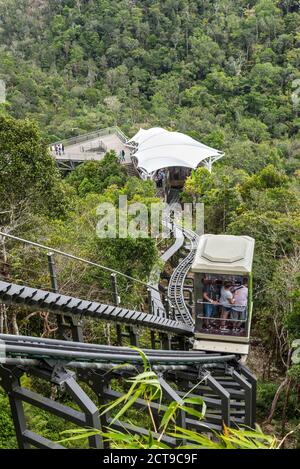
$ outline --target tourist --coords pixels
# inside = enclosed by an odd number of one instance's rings
[[[157,187],[160,188],[162,187],[162,174],[160,169],[157,174],[156,180],[157,182]]]
[[[234,320],[233,325],[233,332],[237,333],[241,331],[242,321],[246,321],[246,316],[248,297],[248,280],[245,278],[242,285],[237,287],[233,291],[233,295],[235,302],[231,309],[231,315],[230,317]]]
[[[221,289],[220,299],[219,302],[222,307],[221,319],[222,319],[221,323],[219,324],[221,325],[220,330],[224,332],[228,331],[228,327],[226,325],[226,321],[231,313],[232,309],[232,306],[235,302],[233,295],[230,289],[232,287],[232,283],[227,281],[225,281],[223,286]]]
[[[203,290],[204,310],[204,316],[205,318],[203,322],[203,326],[209,329],[212,328],[210,318],[215,317],[216,310],[216,306],[215,306],[217,303],[214,298],[216,295],[216,291],[214,283],[205,277],[204,280]]]

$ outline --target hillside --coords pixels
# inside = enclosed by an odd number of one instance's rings
[[[9,112],[17,118],[30,117],[39,122],[44,133],[50,140],[117,123],[129,134],[143,125],[157,124],[186,132],[212,145],[227,150],[228,158],[237,166],[252,171],[259,169],[268,161],[282,155],[291,169],[295,168],[300,151],[297,136],[300,128],[298,100],[291,95],[298,92],[296,80],[300,78],[300,9],[298,1],[262,0],[258,1],[232,0],[215,1],[195,0],[140,1],[72,0],[63,1],[3,0],[0,4],[0,75],[7,82]]]

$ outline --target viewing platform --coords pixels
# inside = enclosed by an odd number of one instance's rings
[[[56,142],[51,145],[51,153],[55,158],[60,170],[65,171],[73,171],[78,164],[86,161],[97,160],[102,160],[107,151],[114,150],[118,156],[123,149],[125,153],[125,157],[124,164],[131,164],[130,149],[124,145],[126,144],[127,138],[123,132],[117,127],[111,127],[99,130]],[[55,145],[57,145],[61,143],[64,147],[64,151],[59,152],[55,152]]]
[[[113,150],[119,158],[120,163],[125,166],[129,176],[134,176],[156,180],[158,187],[168,186],[175,188],[183,187],[185,179],[200,165],[206,167],[211,173],[213,164],[224,156],[224,152],[210,147],[185,134],[174,131],[169,131],[160,127],[155,127],[146,130],[142,128],[130,139],[116,126],[98,130],[56,142],[51,145],[50,150],[60,170],[66,173],[75,169],[78,164],[93,160],[102,160],[106,152]]]

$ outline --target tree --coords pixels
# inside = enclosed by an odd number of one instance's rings
[[[237,210],[240,205],[240,197],[236,186],[232,185],[232,181],[230,176],[222,176],[219,181],[217,187],[208,192],[205,199],[207,200],[205,207],[205,217],[206,231],[218,234],[226,232],[228,225],[235,219]]]
[[[79,195],[83,197],[90,192],[101,194],[108,186],[115,184],[120,187],[124,185],[127,178],[125,169],[120,164],[114,152],[107,152],[102,161],[88,161],[78,166],[69,176],[67,180],[76,190]]]
[[[274,3],[272,0],[259,0],[255,6],[256,21],[257,33],[260,37],[264,38],[268,37],[269,40],[277,36],[281,29],[283,25],[280,9]]]
[[[192,172],[191,176],[186,179],[185,183],[183,197],[192,197],[192,200],[198,201],[202,201],[203,196],[210,190],[214,187],[214,176],[204,167],[200,167]]]
[[[242,118],[238,123],[238,131],[240,136],[244,136],[250,140],[255,143],[259,143],[269,138],[269,134],[267,130],[268,129],[267,125],[257,119],[253,118]]]
[[[191,56],[193,61],[190,67],[193,71],[195,75],[198,79],[204,78],[210,69],[215,66],[217,67],[221,65],[224,59],[224,54],[217,43],[208,36],[204,34],[201,30],[196,30],[191,40]]]
[[[249,177],[241,184],[239,189],[242,196],[244,200],[251,199],[251,190],[260,191],[266,189],[272,189],[287,186],[288,182],[288,178],[285,173],[281,170],[277,169],[275,166],[270,164],[264,168],[259,172]]]
[[[0,116],[0,170],[1,174],[0,185],[0,228],[1,232],[20,234],[33,225],[34,221],[40,214],[61,216],[66,212],[69,190],[61,180],[53,158],[50,154],[36,126],[28,121],[17,121],[9,117]],[[0,251],[1,273],[5,279],[9,276],[10,268],[7,249],[7,238],[0,236],[1,253]],[[16,335],[19,331],[16,314],[14,311],[11,315],[12,330]],[[7,307],[1,307],[0,314],[0,329],[3,333],[3,322],[6,317]]]
[[[45,213],[60,214],[64,213],[67,193],[67,188],[62,182],[54,160],[50,154],[36,126],[28,121],[18,121],[9,117],[0,116],[0,163],[1,179],[0,188],[1,210],[1,229],[14,230],[26,221],[25,212],[37,210]]]

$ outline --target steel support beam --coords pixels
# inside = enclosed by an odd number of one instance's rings
[[[240,371],[246,378],[250,383],[252,387],[251,397],[252,401],[252,406],[251,427],[255,429],[256,419],[256,409],[257,389],[257,379],[253,373],[245,366],[244,365],[240,365]]]
[[[100,435],[101,427],[99,416],[99,411],[97,407],[93,402],[87,395],[75,380],[74,378],[69,378],[65,383],[66,391],[73,397],[75,401],[84,412],[86,416],[86,426],[94,429],[99,430],[99,435],[94,435],[89,438],[90,447],[96,449],[103,448],[102,439]]]
[[[181,405],[183,404],[183,400],[182,399],[176,392],[166,381],[162,376],[159,376],[158,379],[164,394],[170,402],[176,402]],[[176,425],[181,428],[186,429],[186,415],[184,411],[180,409],[178,410],[176,417]],[[185,444],[185,441],[180,440],[179,439],[178,444],[182,443]]]
[[[0,367],[0,377],[1,381],[0,383],[6,392],[8,396],[10,405],[11,413],[12,418],[16,434],[18,445],[20,449],[30,449],[30,442],[24,439],[24,432],[27,430],[26,421],[22,399],[21,399],[14,395],[14,389],[20,387],[20,378],[23,373],[21,372],[13,373],[12,369]]]
[[[221,385],[218,382],[212,375],[208,375],[206,378],[206,382],[209,386],[221,400],[221,410],[222,420],[223,424],[224,424],[229,427],[231,422],[230,419],[230,395],[228,391]]]
[[[245,411],[245,419],[244,423],[249,427],[252,427],[253,414],[252,413],[252,385],[246,380],[247,379],[235,370],[232,370],[231,374],[233,378],[240,386],[244,391]]]
[[[61,445],[41,436],[29,430],[25,430],[23,434],[23,440],[25,444],[31,445],[39,449],[67,449]]]
[[[24,372],[21,370],[11,369],[11,370],[0,368],[0,372],[1,384],[8,395],[19,449],[29,449],[32,445],[41,448],[60,448],[60,445],[56,445],[48,440],[28,430],[24,412],[23,403],[25,402],[80,426],[99,430],[99,435],[89,437],[89,447],[97,449],[103,448],[102,439],[100,435],[101,426],[99,416],[99,412],[97,407],[75,380],[74,376],[59,366],[51,372],[47,363],[44,370],[35,369],[34,374],[48,381],[61,386],[74,400],[82,411],[80,412],[53,400],[40,395],[21,386],[20,377]]]

